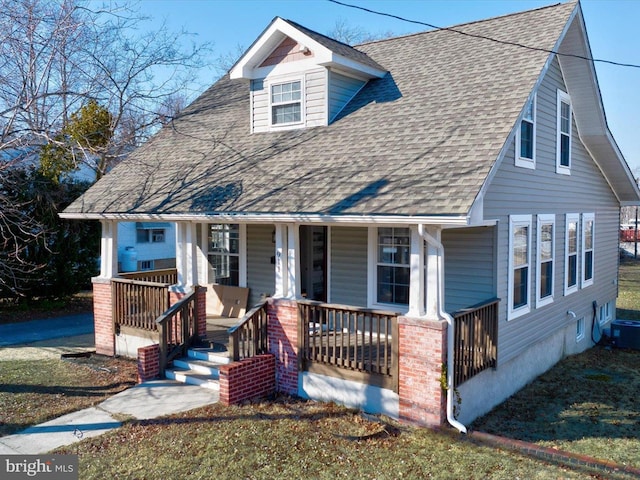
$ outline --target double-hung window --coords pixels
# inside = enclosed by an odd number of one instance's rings
[[[515,165],[521,167],[535,169],[535,131],[536,133],[535,122],[536,98],[534,95],[527,103],[525,107],[519,129],[516,132],[516,148]]]
[[[593,284],[594,274],[594,253],[595,213],[586,213],[582,215],[582,268],[581,287],[585,287]]]
[[[572,116],[572,110],[570,98],[568,94],[558,89],[557,94],[557,134],[556,157],[556,172],[563,174],[570,174],[571,166],[571,156]]]
[[[410,267],[410,254],[411,236],[409,228],[384,227],[377,230],[377,259],[376,268],[377,286],[376,303],[408,305],[409,301]]]
[[[239,286],[240,260],[240,233],[238,224],[210,224],[208,227],[208,261],[209,265],[208,274],[208,282],[223,285]]]
[[[536,304],[539,307],[553,302],[554,281],[555,247],[555,243],[554,239],[555,233],[555,215],[538,215],[537,220],[537,278],[538,280]]]
[[[579,214],[566,214],[566,220],[565,243],[565,272],[564,291],[565,295],[575,292],[578,288],[578,238]]]
[[[532,217],[529,215],[514,215],[509,217],[509,267],[508,276],[509,286],[508,295],[509,299],[508,312],[508,319],[510,320],[530,312],[530,280],[531,276],[530,272],[531,252],[531,229]]]
[[[301,81],[297,80],[291,82],[272,84],[270,88],[271,112],[271,124],[275,126],[301,123],[302,119],[302,98]]]

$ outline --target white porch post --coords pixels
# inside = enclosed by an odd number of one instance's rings
[[[297,261],[297,253],[299,249],[299,226],[294,224],[276,224],[275,241],[276,256],[275,265],[275,298],[280,298],[295,299],[300,289],[300,267]]]
[[[110,220],[102,220],[101,223],[102,228],[101,245],[100,278],[114,278],[118,273],[117,231],[117,222]]]
[[[288,290],[287,283],[288,274],[287,269],[287,264],[285,261],[284,254],[287,250],[286,243],[287,245],[286,226],[283,224],[275,224],[275,287],[274,298],[284,298]]]
[[[299,226],[296,224],[288,224],[288,238],[287,247],[288,245],[287,261],[288,265],[287,298],[292,299],[297,298],[297,293],[301,291],[300,286],[300,266],[297,257],[299,250]]]
[[[176,230],[176,264],[178,284],[186,289],[190,288],[197,283],[197,253],[196,249],[197,245],[195,224],[183,222],[178,222]]]
[[[427,319],[439,321],[443,319],[439,315],[440,308],[444,309],[443,303],[444,299],[443,291],[444,286],[444,269],[442,263],[442,252],[431,242],[427,242],[426,249],[425,284],[425,315]],[[432,237],[439,245],[441,240],[441,228],[431,227],[426,229],[426,233]],[[438,278],[441,274],[443,278]]]
[[[198,285],[203,286],[208,284],[208,260],[207,256],[208,250],[208,224],[201,224],[200,239],[199,245],[196,246],[196,264],[202,266],[198,270]]]
[[[411,228],[411,238],[410,271],[409,306],[409,310],[406,316],[415,318],[424,316],[425,310],[425,272],[424,241],[418,230],[417,226]]]

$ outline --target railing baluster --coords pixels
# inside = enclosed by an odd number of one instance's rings
[[[495,299],[480,305],[469,308],[454,314],[454,385],[457,386],[486,369],[496,367],[497,351],[497,306],[500,299]]]

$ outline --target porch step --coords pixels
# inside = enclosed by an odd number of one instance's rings
[[[230,362],[229,357],[206,348],[194,348],[188,350],[187,356],[174,360],[172,368],[165,370],[165,376],[170,379],[189,384],[195,385],[214,390],[219,390],[219,366]]]

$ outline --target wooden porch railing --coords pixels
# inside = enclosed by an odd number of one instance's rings
[[[198,336],[198,302],[197,300],[199,287],[195,287],[193,292],[181,299],[155,320],[159,334],[160,356],[160,375],[163,379],[166,366],[175,358],[185,355],[188,349],[196,340]]]
[[[398,391],[398,330],[397,313],[328,304],[312,301],[298,301],[299,329],[298,337],[301,342],[299,353],[302,370],[349,379]]]
[[[115,333],[119,332],[122,326],[152,331],[157,331],[155,320],[169,308],[169,283],[159,283],[117,278],[113,278],[112,283],[112,298],[113,304],[112,313]]]
[[[228,330],[229,336],[229,353],[232,361],[236,361],[256,355],[268,352],[267,333],[267,301],[263,301],[254,306],[250,311],[245,314],[239,322]]]
[[[170,269],[151,270],[123,273],[119,274],[120,278],[125,279],[158,283],[173,285],[177,283],[177,271],[174,267]]]
[[[498,305],[501,300],[496,298],[457,312],[453,315],[454,323],[454,386],[458,386],[482,371],[489,368],[495,368],[497,364],[498,328]]]

